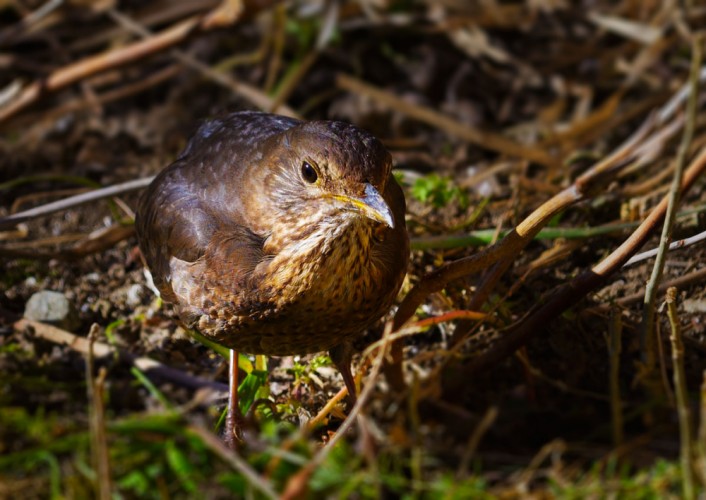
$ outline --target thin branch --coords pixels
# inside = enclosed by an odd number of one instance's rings
[[[684,348],[681,329],[676,304],[677,289],[673,287],[667,290],[666,298],[667,310],[671,331],[670,339],[672,346],[673,376],[677,407],[680,437],[680,459],[682,479],[682,490],[685,499],[692,500],[696,497],[692,461],[694,456],[693,449],[690,410],[684,363]]]
[[[0,247],[0,257],[17,259],[20,258],[36,260],[46,260],[55,259],[71,261],[79,259],[92,254],[98,253],[113,247],[118,243],[127,239],[133,235],[135,231],[134,225],[124,225],[119,222],[108,227],[98,229],[82,239],[71,247],[63,249],[50,251],[35,251],[19,248],[10,248]]]
[[[196,32],[222,28],[234,23],[241,17],[243,9],[241,2],[226,0],[208,14],[194,16],[173,25],[149,38],[115,49],[77,61],[55,71],[42,81],[37,81],[24,88],[16,99],[0,109],[0,123],[6,120],[28,106],[36,102],[43,94],[59,90],[93,75],[131,63],[174,46]]]
[[[682,140],[678,149],[672,185],[669,192],[667,209],[657,255],[650,278],[646,286],[641,334],[641,343],[643,360],[647,370],[651,369],[654,363],[654,312],[657,288],[661,279],[666,258],[666,250],[671,239],[672,229],[678,204],[680,199],[680,190],[686,158],[693,138],[698,104],[699,72],[702,56],[701,51],[702,37],[696,37],[692,46],[692,61],[690,83],[690,91],[687,104],[687,118]]]
[[[412,317],[418,307],[428,295],[442,289],[450,282],[465,276],[472,274],[488,267],[502,258],[513,256],[530,241],[536,236],[546,222],[563,209],[583,199],[584,195],[576,186],[571,186],[556,195],[530,214],[526,219],[510,232],[498,243],[474,255],[451,262],[426,275],[407,295],[402,301],[394,318],[394,328],[398,329]]]
[[[674,118],[672,122],[665,124],[650,135],[651,131],[658,125],[657,114],[652,114],[643,122],[642,126],[617,149],[607,157],[597,163],[577,178],[574,184],[580,191],[590,191],[594,192],[606,185],[610,180],[633,162],[642,165],[655,158],[667,142],[681,127],[683,120],[679,117]],[[476,291],[469,306],[472,309],[480,309],[487,299],[495,285],[512,264],[516,256],[512,255],[501,260],[492,268]],[[468,328],[458,328],[453,338],[454,343],[460,342],[469,335]]]
[[[136,180],[129,181],[66,198],[21,212],[0,218],[0,230],[10,228],[20,223],[24,222],[88,203],[105,198],[119,195],[145,188],[151,183],[155,176]]]
[[[192,56],[180,50],[172,50],[172,56],[183,64],[197,71],[210,80],[230,90],[235,94],[246,99],[262,110],[268,110],[292,117],[299,117],[294,110],[281,103],[277,103],[265,93],[259,89],[246,83],[237,81],[225,72],[216,70]],[[153,34],[143,26],[124,14],[111,8],[108,12],[115,21],[125,28],[145,39],[149,39]]]
[[[645,124],[628,142],[623,148],[611,156],[616,162],[602,161],[576,180],[574,184],[563,190],[536,209],[498,243],[476,254],[448,263],[427,275],[405,296],[394,317],[394,328],[399,329],[413,316],[420,304],[432,293],[439,291],[452,281],[492,267],[491,275],[485,282],[485,293],[489,290],[489,283],[497,280],[518,254],[557,213],[582,200],[605,185],[616,171],[627,163],[622,161],[628,154],[628,144],[637,147],[638,141],[649,130]],[[391,356],[385,367],[386,378],[393,387],[400,389],[405,386],[402,371],[402,344],[396,341],[391,348]],[[453,345],[460,344],[469,332],[467,328],[459,328],[452,340]],[[475,299],[470,305],[470,309],[481,309]],[[482,297],[484,292],[478,292]]]
[[[137,367],[152,379],[169,381],[190,389],[208,388],[225,393],[228,385],[197,377],[162,364],[150,358],[144,357],[138,357],[104,343],[96,342],[93,345],[93,351],[96,358],[102,358],[115,355]],[[17,321],[12,325],[14,330],[20,332],[31,329],[36,336],[57,344],[64,345],[77,352],[84,354],[89,352],[90,344],[89,340],[53,326],[24,318]]]
[[[687,247],[700,242],[706,240],[706,231],[705,231],[688,238],[671,242],[667,251],[671,251]],[[624,267],[625,267],[644,261],[657,255],[659,251],[659,248],[655,248],[638,254],[633,257],[625,263]]]

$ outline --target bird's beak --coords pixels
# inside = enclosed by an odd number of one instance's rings
[[[372,219],[382,223],[394,229],[394,221],[392,213],[388,205],[379,192],[370,184],[366,182],[364,196],[360,198],[350,197],[343,195],[334,195],[334,197],[353,206],[364,215]]]

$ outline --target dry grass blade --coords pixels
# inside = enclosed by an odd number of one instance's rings
[[[694,455],[691,426],[690,407],[684,364],[684,347],[676,301],[677,293],[676,288],[668,288],[666,296],[667,310],[671,331],[670,339],[672,346],[673,374],[681,441],[680,450],[680,456],[682,479],[682,491],[685,499],[692,500],[696,497],[696,492],[694,476],[692,466]]]
[[[706,231],[705,231],[691,237],[676,241],[671,242],[668,247],[668,251],[671,251],[687,247],[694,244],[699,243],[706,240]],[[659,252],[659,248],[655,248],[641,253],[634,256],[624,265],[626,267],[638,263],[656,256]]]
[[[688,95],[687,110],[687,121],[677,155],[673,181],[669,191],[668,202],[660,243],[651,275],[645,290],[645,294],[641,340],[645,369],[649,372],[654,367],[655,357],[654,312],[657,288],[663,273],[668,244],[671,240],[672,230],[680,197],[683,171],[694,133],[698,104],[699,76],[702,58],[702,46],[704,40],[700,37],[696,37],[692,45],[692,59],[690,81],[690,91]]]
[[[199,437],[202,442],[206,446],[234,469],[241,473],[246,480],[251,485],[267,498],[273,499],[280,498],[272,486],[263,478],[245,461],[230,449],[217,437],[207,430],[200,427],[190,426],[187,431]]]
[[[57,259],[71,261],[112,248],[118,243],[127,239],[134,234],[134,228],[131,224],[126,226],[119,224],[115,224],[106,228],[99,229],[86,236],[82,237],[77,243],[68,248],[55,251],[36,251],[19,248],[0,248],[0,257],[9,258],[21,258],[37,260],[44,260]]]
[[[98,374],[94,379],[94,360],[93,347],[99,331],[99,326],[94,323],[91,327],[88,336],[88,347],[86,369],[86,378],[88,394],[90,423],[91,445],[94,468],[96,472],[96,483],[95,487],[98,499],[107,500],[112,497],[112,484],[110,472],[110,465],[108,444],[105,421],[104,401],[105,379],[108,372],[102,366]]]

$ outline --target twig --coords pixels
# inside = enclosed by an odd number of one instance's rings
[[[255,87],[242,82],[238,82],[227,74],[215,70],[188,54],[177,52],[174,56],[183,63],[195,69],[213,81],[229,89],[236,94],[246,99],[262,110],[274,110],[280,114],[295,118],[299,118],[299,116],[293,109],[286,105],[281,103],[275,105],[271,98]]]
[[[347,387],[344,385],[337,394],[335,394],[317,414],[315,417],[306,422],[306,431],[307,433],[312,431],[324,424],[326,419],[338,403],[344,400],[348,394]]]
[[[295,111],[280,102],[275,102],[266,94],[257,88],[245,83],[237,81],[224,72],[215,70],[187,53],[176,49],[172,51],[172,56],[184,64],[196,70],[209,79],[229,89],[234,93],[248,100],[260,109],[276,112],[292,117],[298,117]],[[114,20],[127,29],[146,39],[154,36],[146,28],[124,14],[114,9],[109,9],[109,13]]]
[[[98,358],[108,357],[116,354],[122,359],[134,365],[152,379],[159,380],[167,380],[190,389],[208,388],[225,393],[228,385],[194,376],[164,365],[150,358],[136,356],[103,343],[95,342],[93,346],[94,355]],[[57,344],[64,345],[77,352],[87,354],[89,350],[89,341],[85,338],[77,336],[69,332],[47,324],[23,318],[13,324],[13,330],[20,332],[31,328],[36,336]]]
[[[270,23],[260,44],[261,60],[267,55],[269,55],[265,80],[262,85],[262,89],[268,94],[272,94],[273,88],[280,71],[285,44],[286,36],[287,12],[286,8],[284,4],[279,4],[272,11]]]
[[[96,480],[95,489],[100,500],[110,500],[112,492],[109,455],[105,424],[104,405],[104,388],[106,373],[105,367],[101,367],[98,376],[94,378],[94,355],[93,351],[94,343],[100,327],[95,323],[91,326],[88,336],[88,347],[86,367],[86,378],[89,406],[91,446],[93,458],[93,465],[96,471]]]
[[[646,286],[641,334],[641,343],[643,360],[646,370],[650,371],[654,365],[654,310],[656,298],[657,288],[661,279],[666,258],[666,249],[671,239],[672,229],[679,199],[684,167],[686,159],[693,137],[697,110],[699,82],[699,72],[702,57],[701,52],[702,37],[696,37],[692,46],[692,59],[689,96],[687,104],[687,118],[683,135],[677,154],[673,179],[668,198],[668,203],[657,255],[650,278]]]
[[[675,241],[669,244],[668,251],[672,251],[678,249],[685,248],[689,246],[700,242],[706,240],[706,231],[685,239]],[[625,267],[644,261],[657,255],[659,251],[659,248],[655,248],[638,254],[634,256],[623,265]]]
[[[0,218],[0,230],[6,229],[14,226],[19,223],[34,219],[101,199],[145,188],[150,184],[154,177],[149,177],[136,180],[129,181],[119,184],[99,189],[63,199],[24,211],[4,217]]]
[[[394,317],[394,328],[399,329],[413,316],[417,308],[429,295],[442,289],[450,282],[488,268],[499,262],[505,263],[493,267],[491,279],[498,279],[500,274],[508,266],[517,255],[555,215],[569,206],[582,200],[591,190],[597,188],[591,181],[605,180],[604,176],[597,175],[587,178],[581,177],[571,186],[563,190],[535,210],[498,243],[475,254],[449,263],[428,274],[405,296]],[[386,377],[389,383],[398,390],[405,386],[402,374],[402,344],[396,341],[391,348],[391,360],[386,363]],[[452,339],[452,345],[458,345],[468,334],[468,329],[460,328]],[[474,301],[471,305],[471,309],[480,309]],[[600,172],[597,168],[593,172]]]
[[[670,339],[672,346],[673,374],[680,434],[680,457],[682,477],[682,490],[685,499],[692,500],[696,497],[693,472],[692,467],[693,449],[689,403],[684,363],[684,349],[676,302],[677,289],[673,287],[667,290],[666,298],[667,310],[671,331]]]
[[[456,477],[459,479],[464,479],[468,474],[468,470],[470,462],[473,457],[482,438],[487,432],[497,418],[499,411],[497,406],[491,406],[486,412],[481,420],[476,426],[469,439],[457,470]]]
[[[16,99],[0,109],[0,123],[11,117],[26,107],[37,101],[43,93],[56,91],[68,86],[94,74],[133,62],[153,53],[163,50],[180,42],[199,27],[201,17],[192,17],[166,29],[151,39],[137,42],[118,49],[114,49],[106,53],[91,56],[56,70],[43,81],[37,81],[24,88]]]
[[[147,56],[164,50],[181,42],[194,32],[201,31],[206,31],[227,26],[237,21],[241,15],[242,9],[238,9],[239,2],[233,2],[226,0],[206,15],[194,16],[169,27],[146,40],[142,40],[108,52],[88,57],[68,65],[55,71],[42,81],[35,82],[24,88],[16,99],[0,109],[0,123],[37,101],[46,92],[54,92],[86,78],[91,75],[121,66],[141,59]]]
[[[405,297],[399,307],[394,319],[395,330],[399,328],[411,318],[418,307],[428,295],[440,290],[452,281],[487,268],[494,263],[504,258],[513,256],[530,241],[535,237],[545,223],[566,207],[582,199],[585,194],[576,186],[571,186],[555,196],[533,212],[526,219],[510,232],[498,243],[474,255],[451,262],[426,275]]]
[[[534,211],[498,243],[476,254],[449,263],[427,275],[405,296],[394,317],[394,325],[397,330],[413,316],[418,306],[431,294],[444,288],[449,282],[493,266],[490,274],[470,305],[470,309],[480,309],[479,303],[484,301],[493,284],[511,264],[516,256],[556,214],[591,195],[609,182],[613,174],[619,171],[636,152],[642,149],[643,141],[655,124],[653,115],[617,150],[607,158],[599,162],[581,176],[570,186],[557,194]],[[402,345],[397,343],[392,346],[392,361],[386,364],[386,375],[390,384],[398,389],[404,386],[401,370],[402,354]],[[468,329],[459,328],[453,338],[452,343],[459,344],[468,336]],[[654,142],[654,138],[648,139],[648,143]]]
[[[24,16],[21,20],[14,25],[0,30],[0,44],[4,44],[8,40],[24,30],[26,30],[34,25],[57,9],[64,3],[63,0],[49,0],[40,7]]]
[[[146,8],[135,11],[135,16],[139,16],[139,22],[145,26],[167,26],[186,17],[212,10],[220,4],[223,0],[185,0],[177,2],[169,2],[161,5],[156,9],[146,2],[142,4]],[[88,53],[97,47],[107,45],[113,40],[119,39],[125,35],[124,30],[119,27],[103,29],[99,32],[86,35],[71,41],[69,48],[76,53]],[[106,4],[108,10],[112,4]]]
[[[618,174],[631,163],[635,162],[643,165],[651,158],[655,157],[661,150],[666,142],[681,126],[682,120],[678,117],[649,136],[649,134],[659,122],[653,113],[645,120],[640,128],[610,155],[597,163],[585,172],[574,182],[574,186],[581,191],[594,191],[607,184],[612,176]],[[494,266],[477,289],[469,306],[473,309],[480,309],[487,299],[496,283],[512,264],[515,257],[511,255],[505,257]],[[453,338],[454,343],[462,341],[469,333],[467,328],[458,328]],[[518,250],[522,250],[530,241],[526,239],[524,243]]]
[[[176,62],[170,65],[155,71],[146,76],[142,76],[139,80],[105,92],[96,96],[96,105],[104,105],[117,100],[123,99],[142,92],[158,85],[163,82],[176,76],[182,71],[182,66]],[[71,112],[80,110],[95,103],[87,103],[85,99],[77,98],[60,105],[53,109],[48,111],[42,111],[42,116],[47,120],[67,114]],[[33,137],[32,133],[29,137]]]
[[[665,121],[678,112],[683,103],[692,97],[695,83],[697,85],[706,81],[706,66],[700,68],[696,67],[696,72],[692,72],[692,79],[684,84],[681,88],[660,111],[659,116],[660,121]],[[703,38],[699,38],[697,37],[694,42],[694,47],[699,46],[698,50],[700,50],[700,46],[703,42]],[[694,61],[692,57],[692,63]]]
[[[290,116],[297,117],[297,114],[284,104],[286,101],[296,89],[300,82],[318,59],[322,51],[318,49],[310,52],[301,60],[296,68],[281,85],[276,94],[269,107],[263,109],[272,112],[280,112],[283,107],[289,110]],[[330,5],[338,5],[334,3]]]
[[[52,259],[67,260],[76,260],[91,254],[97,253],[114,246],[119,242],[129,238],[133,234],[135,230],[133,225],[126,226],[119,223],[106,228],[100,228],[81,240],[70,248],[53,251],[30,251],[22,249],[4,248],[0,246],[0,257],[11,258],[23,258],[37,260],[48,260]]]

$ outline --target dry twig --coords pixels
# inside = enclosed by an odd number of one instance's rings
[[[132,364],[151,378],[158,380],[167,380],[187,388],[194,389],[208,388],[225,393],[228,385],[203,379],[164,365],[152,359],[145,357],[138,357],[104,343],[94,342],[92,348],[96,358],[102,358],[117,355],[122,359]],[[23,318],[13,323],[13,329],[19,332],[31,329],[35,335],[46,340],[60,345],[64,345],[77,352],[84,354],[89,352],[90,343],[88,339],[77,336],[69,332],[47,324]]]
[[[240,1],[224,0],[217,8],[203,15],[193,16],[162,31],[149,38],[132,43],[123,47],[77,61],[55,71],[43,80],[35,82],[24,88],[14,100],[0,109],[0,123],[6,120],[28,106],[34,103],[47,92],[54,92],[101,72],[134,62],[174,46],[194,33],[225,27],[234,23],[241,17],[244,8]]]
[[[690,405],[686,383],[686,377],[684,363],[684,348],[676,303],[677,289],[672,287],[667,290],[666,298],[667,310],[671,331],[670,339],[672,346],[673,376],[678,414],[680,437],[680,456],[682,479],[682,489],[685,500],[693,500],[696,496],[696,492],[692,467],[692,461],[694,456],[691,426]]]
[[[690,83],[690,90],[687,105],[687,120],[682,139],[678,149],[673,180],[669,193],[667,208],[658,250],[652,272],[645,291],[641,337],[642,352],[645,369],[649,372],[653,367],[655,359],[654,316],[654,311],[657,289],[662,276],[668,246],[671,240],[672,229],[678,204],[680,199],[682,179],[684,166],[694,133],[698,99],[699,79],[699,71],[701,67],[701,50],[702,38],[697,36],[692,45],[692,59]]]

